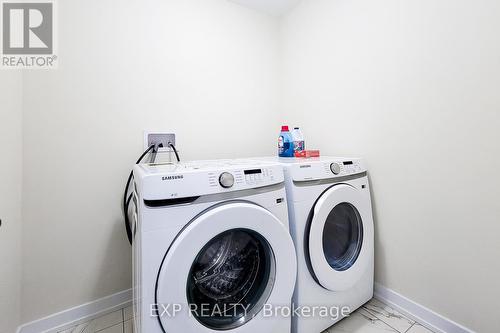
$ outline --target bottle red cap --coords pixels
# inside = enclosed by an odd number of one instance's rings
[[[287,126],[282,126],[281,131],[284,132],[288,132],[289,131],[289,127]]]

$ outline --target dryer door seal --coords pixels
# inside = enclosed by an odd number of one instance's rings
[[[333,186],[322,195],[315,204],[309,232],[309,253],[311,265],[317,280],[325,288],[332,291],[344,291],[354,286],[359,280],[365,271],[370,268],[373,255],[373,222],[370,204],[361,191],[347,184],[339,184]]]
[[[156,290],[156,302],[159,309],[159,320],[164,332],[203,332],[226,331],[243,327],[259,332],[268,329],[269,321],[265,320],[263,311],[265,304],[281,305],[290,303],[296,279],[296,261],[293,242],[287,229],[280,220],[267,210],[255,204],[243,202],[231,202],[210,209],[196,217],[181,231],[165,255],[158,274]],[[167,306],[181,309],[173,316],[160,310]],[[259,317],[263,320],[251,320]]]

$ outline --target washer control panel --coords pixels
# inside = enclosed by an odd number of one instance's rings
[[[225,189],[233,188],[233,186],[249,188],[254,187],[258,187],[272,184],[276,182],[275,173],[274,168],[264,167],[258,167],[260,168],[241,169],[221,172],[210,172],[208,175],[210,187],[217,187],[219,186]]]
[[[275,180],[273,168],[254,168],[250,169],[234,170],[220,172],[210,172],[208,175],[209,185],[212,187],[221,187],[227,189],[232,188],[233,186],[249,188],[254,187],[258,187],[268,185],[275,183]]]
[[[159,165],[137,165],[134,169],[134,173],[140,181],[139,185],[144,189],[148,188],[145,198],[149,200],[162,199],[173,199],[193,196],[197,196],[250,189],[273,185],[284,181],[283,167],[278,163],[249,160],[221,160],[217,161],[204,161]]]

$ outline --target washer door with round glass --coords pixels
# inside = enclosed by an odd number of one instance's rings
[[[257,205],[243,202],[234,202],[217,206],[196,217],[177,237],[164,257],[158,276],[156,290],[156,301],[158,308],[159,320],[164,332],[207,332],[232,330],[243,326],[263,332],[269,325],[269,320],[252,320],[262,316],[265,304],[278,305],[290,304],[296,277],[296,262],[294,246],[288,230],[272,213]],[[171,311],[161,311],[166,308],[179,310],[173,316]]]
[[[332,291],[342,291],[353,287],[371,263],[374,234],[370,202],[363,195],[361,191],[347,184],[338,184],[327,190],[318,200],[315,205],[309,232],[309,253],[311,265],[317,280],[325,288]]]

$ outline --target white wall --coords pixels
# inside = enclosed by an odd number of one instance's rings
[[[19,324],[20,316],[21,274],[21,258],[22,254],[21,241],[21,205],[22,171],[22,78],[21,72],[9,71],[1,71],[0,76],[0,175],[2,175],[0,185],[0,218],[2,222],[0,229],[0,333],[12,333]]]
[[[368,161],[374,190],[377,228],[377,281],[479,332],[492,332],[500,325],[495,306],[500,290],[498,232],[500,181],[496,173],[499,167],[500,83],[500,46],[498,40],[500,5],[492,0],[469,2],[462,0],[400,2],[394,0],[374,1],[306,0],[279,24],[275,19],[222,0],[129,1],[121,6],[110,0],[70,1],[59,2],[60,36],[60,66],[58,70],[27,72],[24,76],[24,131],[21,139],[13,126],[9,137],[24,141],[22,323],[130,287],[130,255],[121,221],[120,194],[132,162],[142,150],[142,129],[169,129],[176,132],[183,159],[249,156],[275,154],[275,137],[282,120],[303,126],[309,148],[321,148],[323,154],[364,156]],[[9,236],[3,226],[0,235],[7,235],[13,250],[18,229]],[[12,214],[19,221],[19,203],[13,203]],[[1,279],[15,286],[15,274],[12,279]],[[13,298],[19,289],[8,289]],[[8,120],[18,125],[20,117]],[[12,187],[22,182],[12,178]],[[20,147],[9,146],[13,153]],[[22,170],[18,161],[14,170]],[[9,84],[19,79],[10,77]]]
[[[122,222],[120,203],[123,187],[133,162],[142,151],[143,129],[171,130],[177,134],[178,146],[184,159],[216,158],[270,154],[275,151],[275,135],[279,129],[277,106],[278,31],[275,19],[224,0],[129,1],[119,5],[115,0],[59,1],[59,37],[60,61],[58,70],[30,72],[24,76],[24,227],[23,322],[129,288],[131,284],[131,257]]]
[[[376,281],[478,332],[496,332],[500,326],[497,304],[500,293],[500,244],[498,237],[500,230],[500,179],[498,172],[500,165],[500,44],[497,39],[500,28],[500,2],[493,0],[467,1],[463,0],[375,1],[306,0],[283,21],[284,87],[284,110],[290,123],[303,125],[309,148],[321,148],[323,154],[364,156],[368,162],[374,193],[376,216]]]

